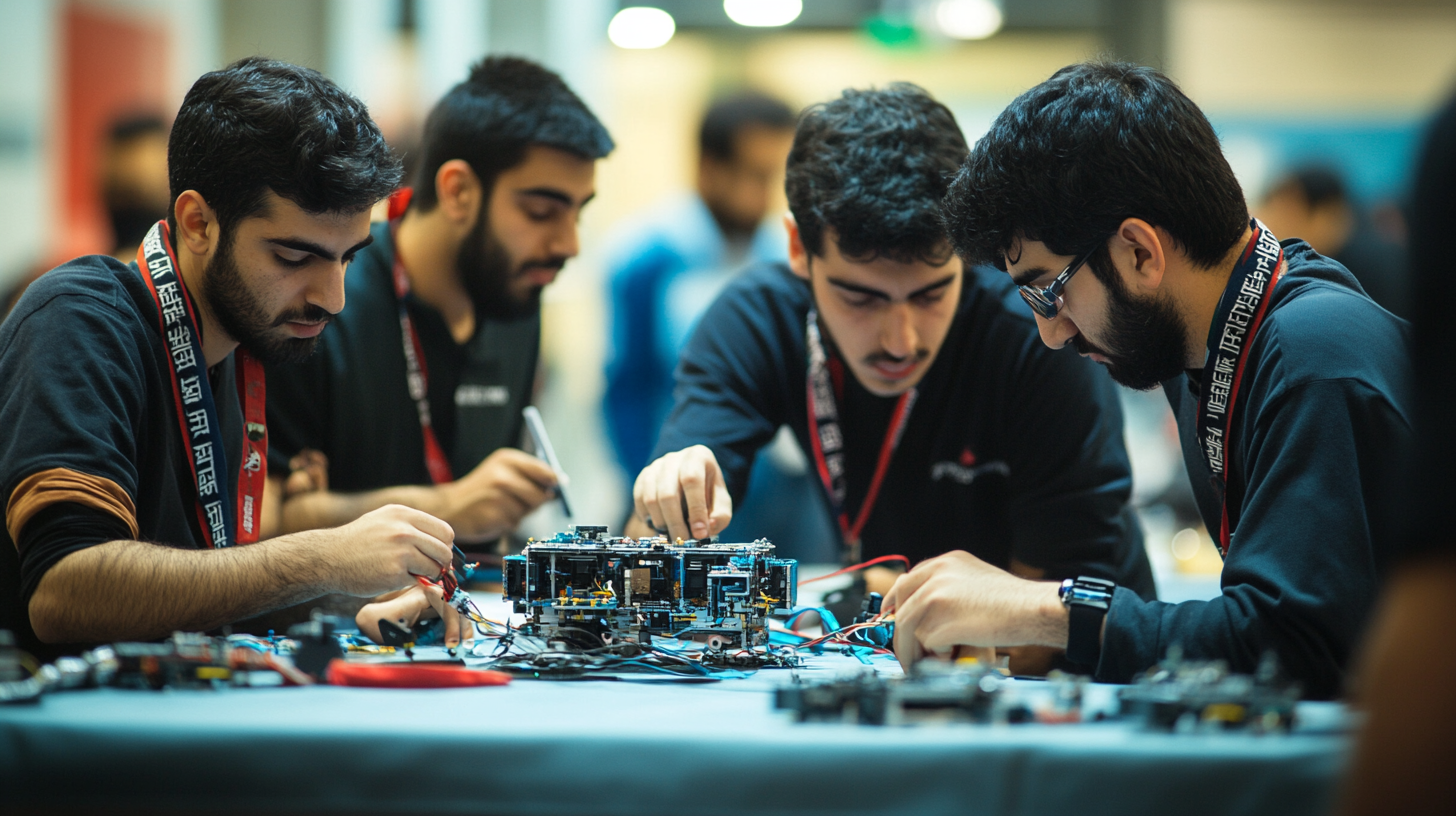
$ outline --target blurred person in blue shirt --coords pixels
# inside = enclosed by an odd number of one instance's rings
[[[673,372],[681,349],[702,313],[736,274],[749,265],[788,259],[783,225],[768,212],[779,189],[797,114],[787,104],[758,92],[748,91],[717,99],[708,110],[699,129],[699,160],[695,189],[674,194],[636,217],[617,236],[608,258],[613,322],[604,407],[606,422],[619,466],[632,477],[645,466],[672,404]],[[829,547],[830,532],[827,520],[782,513],[784,495],[812,495],[803,459],[790,440],[782,440],[756,465],[754,494],[776,496],[771,504],[749,497],[738,515],[739,523],[724,535],[764,536],[798,544],[796,555],[813,558],[814,541]],[[833,549],[826,549],[822,558],[833,560]]]
[[[671,404],[672,372],[685,339],[700,315],[737,271],[752,262],[785,260],[787,251],[782,226],[766,217],[782,173],[793,135],[795,112],[782,102],[754,91],[719,99],[708,109],[699,131],[700,156],[695,190],[672,195],[639,216],[614,240],[608,261],[613,321],[605,403],[607,422],[617,458],[624,470],[635,475],[644,466]]]

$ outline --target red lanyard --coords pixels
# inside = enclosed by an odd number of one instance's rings
[[[816,310],[811,309],[806,320],[806,346],[808,354],[807,405],[811,445],[819,475],[830,498],[846,544],[851,550],[853,560],[857,560],[861,533],[875,505],[882,483],[911,413],[918,393],[916,387],[908,390],[899,397],[882,444],[873,477],[860,509],[852,524],[844,507],[846,492],[844,437],[839,421],[835,392],[818,326]]]
[[[1203,371],[1197,419],[1198,438],[1211,474],[1221,494],[1222,504],[1218,543],[1221,555],[1227,556],[1232,534],[1228,509],[1228,464],[1236,404],[1248,354],[1267,311],[1269,296],[1288,267],[1279,242],[1260,221],[1255,220],[1250,223],[1254,233],[1234,269],[1216,310],[1209,337],[1209,355]]]
[[[188,450],[188,461],[196,489],[198,519],[209,549],[256,542],[259,536],[267,450],[265,401],[266,391],[263,365],[241,346],[235,353],[236,386],[246,422],[242,461],[238,475],[238,501],[229,511],[226,478],[218,476],[227,472],[226,453],[220,437],[221,428],[208,376],[194,307],[180,279],[170,245],[166,221],[153,226],[138,249],[137,265],[158,307],[159,327],[167,347],[172,387],[181,437]]]
[[[397,300],[407,374],[407,384],[411,398],[415,401],[424,444],[426,466],[433,484],[441,484],[453,481],[452,470],[433,429],[428,391],[428,375],[423,348],[406,306],[406,298],[410,290],[410,280],[402,259],[397,239],[398,226],[408,206],[412,193],[411,189],[405,188],[393,194],[388,201],[388,215],[394,257],[392,271],[394,289]]]

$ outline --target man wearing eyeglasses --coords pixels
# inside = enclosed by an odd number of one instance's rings
[[[679,539],[704,538],[723,530],[744,493],[752,460],[783,425],[791,429],[810,462],[852,562],[898,553],[916,562],[958,549],[1027,577],[1058,579],[1086,574],[1116,581],[1152,598],[1151,575],[1135,521],[1126,506],[1131,484],[1116,388],[1097,367],[1069,352],[1045,349],[1013,285],[995,269],[966,267],[952,252],[938,217],[938,203],[968,147],[949,110],[915,86],[896,85],[877,91],[850,91],[802,116],[786,169],[790,266],[766,265],[743,272],[708,310],[680,357],[674,408],[660,433],[654,460],[636,479],[633,536],[658,528]],[[869,578],[868,590],[887,590],[893,576]]]
[[[1152,602],[1088,576],[1059,586],[1024,580],[964,553],[930,561],[901,578],[884,602],[896,615],[895,647],[902,664],[959,647],[1060,646],[1104,681],[1127,682],[1179,643],[1188,659],[1224,659],[1234,671],[1252,672],[1270,650],[1311,697],[1335,695],[1390,555],[1396,520],[1384,497],[1411,431],[1405,390],[1410,378],[1408,325],[1374,304],[1347,270],[1297,240],[1280,241],[1248,214],[1241,190],[1203,113],[1164,75],[1130,64],[1071,65],[1013,102],[976,146],[944,202],[950,235],[963,258],[1001,263],[1034,313],[1046,346],[1070,347],[1100,363],[1123,385],[1147,390],[1161,384],[1177,417],[1184,456],[1201,515],[1225,558],[1220,598],[1177,604]]]

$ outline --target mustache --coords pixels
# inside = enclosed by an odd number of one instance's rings
[[[1111,359],[1114,357],[1107,351],[1086,340],[1084,336],[1079,333],[1072,339],[1072,343],[1079,353],[1084,355],[1095,354]]]
[[[310,304],[301,309],[290,310],[283,313],[274,321],[273,327],[278,327],[291,322],[295,322],[307,324],[328,323],[336,316],[318,305]]]
[[[554,256],[543,259],[523,262],[518,266],[517,276],[523,276],[533,271],[544,270],[559,272],[569,260],[569,256]]]
[[[865,363],[872,366],[881,363],[899,364],[907,361],[922,362],[930,357],[930,351],[926,348],[918,348],[912,355],[904,356],[896,356],[883,351],[875,351],[864,358]]]

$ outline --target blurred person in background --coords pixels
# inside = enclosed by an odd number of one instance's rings
[[[134,114],[116,120],[109,128],[102,148],[100,182],[101,196],[113,237],[110,255],[124,262],[134,260],[140,242],[152,225],[166,216],[171,205],[167,167],[168,130],[162,118],[153,114]],[[8,314],[24,292],[48,267],[38,266],[24,271],[4,295],[0,316]]]
[[[112,231],[114,248],[109,254],[125,262],[135,258],[137,249],[149,228],[166,215],[171,204],[168,186],[167,163],[168,130],[162,118],[152,114],[138,114],[119,119],[110,126],[103,148],[101,178],[102,199]]]
[[[735,278],[707,311],[681,354],[674,407],[657,442],[654,460],[636,477],[631,535],[649,534],[654,525],[675,538],[703,538],[724,529],[748,486],[751,463],[784,425],[814,464],[819,501],[837,521],[841,556],[849,562],[901,554],[913,564],[962,548],[1027,578],[1060,580],[1086,573],[1135,587],[1145,598],[1155,597],[1152,576],[1138,525],[1127,505],[1131,483],[1118,394],[1109,377],[1088,360],[1044,346],[1013,285],[995,269],[964,267],[951,249],[939,217],[939,203],[968,146],[950,111],[917,86],[896,83],[878,91],[851,90],[801,116],[787,167],[789,264],[759,264]],[[895,573],[872,566],[862,591],[887,591]]]
[[[485,58],[436,104],[426,120],[414,186],[391,197],[388,220],[372,227],[373,242],[356,260],[347,282],[348,305],[312,357],[295,365],[270,367],[268,379],[269,468],[266,534],[337,526],[387,504],[403,504],[445,519],[464,543],[496,540],[554,494],[555,474],[543,461],[516,448],[523,431],[522,409],[532,398],[539,349],[541,293],[579,251],[577,223],[582,209],[595,195],[595,164],[614,148],[606,129],[559,76],[523,58]]]
[[[1451,693],[1456,666],[1456,534],[1448,508],[1456,487],[1451,464],[1456,458],[1456,437],[1448,428],[1456,398],[1456,365],[1445,340],[1450,305],[1456,297],[1456,257],[1450,253],[1450,236],[1456,232],[1456,98],[1439,113],[1428,133],[1414,179],[1409,232],[1412,283],[1423,297],[1414,304],[1414,349],[1417,441],[1411,475],[1400,492],[1392,496],[1406,519],[1404,563],[1392,576],[1374,620],[1357,677],[1354,701],[1368,712],[1358,739],[1341,812],[1350,816],[1372,814],[1446,814],[1456,800],[1456,777],[1451,770],[1451,737],[1456,731],[1456,694]]]
[[[1266,224],[1274,234],[1286,238],[1302,238],[1319,254],[1336,260],[1353,274],[1373,300],[1396,315],[1408,318],[1406,258],[1404,248],[1382,236],[1368,221],[1351,198],[1343,177],[1335,168],[1319,165],[1308,165],[1293,169],[1275,182],[1254,211],[1254,215]]]
[[[787,260],[784,231],[770,207],[782,182],[784,165],[792,140],[796,113],[782,101],[758,92],[746,91],[714,100],[699,125],[699,154],[695,190],[674,195],[633,219],[615,238],[607,260],[612,310],[612,333],[603,403],[607,428],[620,466],[630,479],[646,465],[662,424],[672,406],[673,372],[681,349],[704,310],[744,266]],[[804,458],[788,436],[782,436],[755,462],[752,489],[736,515],[737,525],[725,534],[749,538],[766,537],[776,542],[789,557],[821,561],[835,559],[829,520],[821,513],[804,513],[802,508],[817,505]]]
[[[332,594],[350,596],[362,628],[382,616],[444,616],[447,642],[460,640],[460,618],[438,589],[419,586],[416,576],[437,576],[452,560],[450,527],[409,507],[385,508],[340,528],[258,542],[266,434],[262,366],[308,355],[344,302],[344,270],[370,239],[369,211],[400,182],[400,167],[362,103],[316,72],[272,60],[249,58],[199,78],[181,104],[169,146],[170,189],[176,196],[164,220],[153,224],[131,264],[100,254],[75,259],[41,276],[0,329],[0,420],[8,432],[0,453],[0,485],[8,501],[0,551],[0,627],[14,631],[19,645],[44,660],[98,642],[159,638],[176,631],[205,631]]]
[[[1409,325],[1372,302],[1349,272],[1296,238],[1283,241],[1249,215],[1242,190],[1205,115],[1166,75],[1129,63],[1095,62],[1068,66],[1012,102],[978,143],[944,201],[949,234],[964,258],[1001,264],[1034,314],[1046,346],[1076,351],[1105,365],[1113,378],[1131,389],[1162,387],[1177,420],[1184,457],[1200,512],[1224,559],[1219,598],[1174,604],[1148,600],[1124,588],[1029,581],[963,552],[933,560],[902,576],[883,603],[896,614],[895,652],[907,668],[923,657],[963,648],[1041,644],[1086,657],[1100,682],[1129,682],[1179,642],[1189,660],[1224,660],[1236,672],[1252,674],[1269,651],[1312,698],[1337,695],[1382,577],[1393,564],[1397,520],[1384,495],[1400,470],[1400,453],[1411,437]]]

